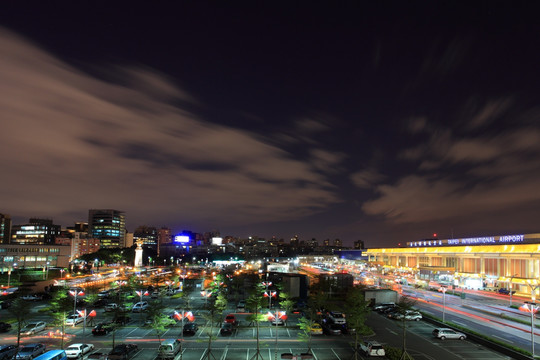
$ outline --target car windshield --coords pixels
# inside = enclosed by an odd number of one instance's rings
[[[25,329],[35,328],[34,327],[38,325],[36,324],[29,324],[25,326]]]

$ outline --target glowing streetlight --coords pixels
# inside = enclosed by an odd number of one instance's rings
[[[74,309],[73,314],[77,314],[76,305],[77,307],[77,296],[83,296],[86,294],[82,291],[80,291],[77,289],[73,290],[70,290],[69,293],[71,295],[74,297]]]
[[[209,298],[212,294],[212,292],[210,291],[204,290],[202,291],[201,292],[201,297],[202,295],[205,299],[205,307],[207,306],[207,302],[208,296]]]
[[[269,320],[271,324],[275,322],[276,327],[275,348],[275,360],[277,360],[278,344],[278,332],[280,320],[284,321],[288,318],[285,312],[276,310],[275,313],[273,313],[269,311],[267,315],[268,319]]]

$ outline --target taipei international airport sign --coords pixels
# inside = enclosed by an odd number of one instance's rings
[[[441,240],[435,239],[424,240],[412,242],[407,243],[408,247],[418,247],[441,246],[445,246],[482,245],[498,245],[507,244],[524,243],[524,235],[504,235],[502,236],[498,236],[478,237],[472,238],[450,239]]]

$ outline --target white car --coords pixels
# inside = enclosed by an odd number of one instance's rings
[[[94,350],[95,346],[92,344],[77,343],[71,345],[65,349],[66,354],[68,358],[80,358],[84,356],[86,354]]]
[[[346,324],[345,315],[340,312],[329,312],[328,314],[328,318],[335,324]]]
[[[76,325],[80,323],[84,322],[84,317],[82,317],[77,314],[72,314],[67,317],[65,321],[65,325],[75,326]]]
[[[42,321],[34,323],[32,323],[28,324],[21,329],[20,334],[23,336],[29,336],[33,335],[38,332],[45,330],[46,326],[46,323]]]
[[[132,311],[133,312],[141,312],[147,310],[148,306],[148,302],[144,301],[140,302],[138,302],[133,306]]]

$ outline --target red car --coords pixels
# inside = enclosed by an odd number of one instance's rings
[[[228,323],[235,325],[237,324],[237,322],[234,314],[230,314],[225,317],[225,321],[223,322]]]

